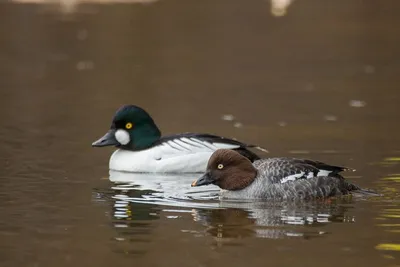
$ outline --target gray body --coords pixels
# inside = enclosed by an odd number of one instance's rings
[[[349,192],[361,189],[357,186],[352,184],[344,179],[339,173],[347,168],[328,165],[321,162],[307,160],[287,158],[270,158],[255,161],[253,165],[257,170],[257,175],[253,182],[244,189],[231,191],[226,190],[222,190],[221,196],[224,198],[249,199],[255,199],[259,198],[266,199],[281,199],[285,200],[294,199],[306,199],[345,195],[351,193]]]

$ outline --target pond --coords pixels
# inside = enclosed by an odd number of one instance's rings
[[[399,120],[400,35],[398,30],[400,2],[291,0],[257,1],[225,0],[205,1],[183,0],[135,1],[63,1],[59,4],[42,1],[17,0],[2,3],[0,11],[0,122],[1,158],[4,166],[0,169],[0,267],[29,266],[246,266],[400,266],[400,131]],[[197,175],[134,174],[109,171],[108,162],[114,147],[92,148],[91,144],[108,130],[115,110],[124,104],[135,104],[147,110],[164,134],[188,132],[212,133],[265,147],[269,152],[253,151],[263,157],[289,156],[313,159],[354,168],[357,172],[345,172],[344,176],[356,184],[383,193],[381,197],[336,199],[303,203],[272,203],[265,201],[225,201],[218,198],[219,189],[215,186],[190,187]]]

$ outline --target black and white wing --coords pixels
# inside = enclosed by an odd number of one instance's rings
[[[322,162],[305,159],[287,158],[269,158],[267,159],[259,160],[254,163],[255,167],[259,169],[260,175],[269,179],[271,183],[284,183],[304,179],[308,179],[316,177],[323,177],[330,176],[339,178],[343,178],[338,173],[345,170],[352,170],[344,167],[335,166],[326,164]]]
[[[236,151],[240,153],[252,161],[259,159],[261,158],[251,151],[247,149],[251,147],[258,148],[257,146],[252,145],[248,145],[244,143],[231,139],[223,137],[208,134],[184,133],[183,134],[179,134],[161,137],[159,141],[155,145],[164,147],[165,152],[169,151],[172,153],[190,153],[209,152],[213,152],[219,149],[231,149]]]

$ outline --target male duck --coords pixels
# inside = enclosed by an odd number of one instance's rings
[[[133,172],[152,172],[175,173],[188,173],[205,172],[208,161],[213,152],[221,148],[235,150],[252,162],[260,157],[246,148],[252,147],[262,149],[253,145],[249,145],[230,139],[218,136],[208,134],[186,133],[160,137],[161,133],[150,115],[143,109],[137,106],[131,105],[123,105],[116,113],[114,117],[109,131],[102,137],[91,145],[95,147],[114,146],[120,148],[111,155],[109,166],[110,170]]]
[[[236,152],[231,150],[219,149],[211,156],[207,166],[207,171],[202,177],[192,183],[192,186],[201,186],[211,184],[219,186],[222,190],[221,196],[225,198],[248,199],[303,199],[322,198],[349,194],[353,192],[368,193],[374,194],[374,193],[363,189],[345,180],[338,172],[352,169],[342,167],[329,165],[322,162],[304,159],[288,158],[270,158],[257,160],[252,163],[247,159]]]

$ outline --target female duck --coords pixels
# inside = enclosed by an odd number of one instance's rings
[[[102,137],[91,145],[95,147],[114,146],[120,148],[111,155],[109,166],[110,170],[133,172],[162,172],[166,173],[170,172],[174,173],[183,172],[205,172],[208,161],[213,152],[220,148],[231,149],[237,151],[251,161],[259,159],[257,155],[246,148],[252,147],[262,149],[253,145],[249,145],[233,140],[218,136],[207,134],[186,133],[160,137],[161,133],[151,117],[147,112],[138,106],[130,105],[124,105],[116,113],[114,117],[109,131]]]
[[[302,159],[288,158],[272,158],[257,160],[253,163],[235,151],[219,149],[211,156],[207,166],[206,173],[200,178],[192,183],[192,186],[199,186],[211,184],[219,186],[222,190],[222,198],[250,199],[305,199],[320,198],[350,194],[352,192],[369,192],[345,180],[338,172],[351,169],[343,167],[328,165],[322,162]]]

